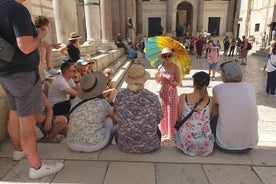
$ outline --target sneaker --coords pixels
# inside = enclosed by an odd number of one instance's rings
[[[47,164],[43,162],[41,163],[41,167],[37,170],[33,168],[30,168],[29,175],[30,178],[33,179],[38,179],[43,177],[46,176],[57,173],[58,172],[64,167],[64,164],[62,163],[57,163]]]
[[[213,82],[215,79],[214,75],[212,78]]]
[[[51,70],[47,70],[48,73],[52,75],[58,75],[60,72],[57,70],[53,68],[49,69]]]
[[[24,158],[25,156],[25,155],[24,151],[13,151],[13,159],[14,161],[18,161]]]

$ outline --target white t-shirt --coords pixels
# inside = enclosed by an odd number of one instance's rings
[[[276,64],[276,55],[273,55],[271,52],[270,59],[268,59],[266,70],[268,72],[272,72],[276,70],[276,66],[275,68]]]
[[[219,111],[219,115],[216,130],[216,141],[219,146],[225,149],[232,150],[239,150],[248,148],[252,148],[256,146],[258,142],[258,114],[256,102],[256,98],[255,93],[253,87],[249,83],[245,82],[239,82],[237,83],[225,83],[215,86],[213,89],[214,102],[218,104]]]
[[[58,103],[62,102],[67,101],[70,99],[70,95],[64,92],[64,90],[74,87],[76,87],[76,85],[73,80],[74,79],[71,79],[67,82],[63,76],[62,75],[58,75],[55,80],[51,83],[48,92],[48,98],[49,100],[51,105],[53,106]]]

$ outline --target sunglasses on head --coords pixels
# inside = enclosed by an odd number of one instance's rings
[[[170,54],[165,54],[161,56],[165,59],[168,58],[171,58],[172,55]]]

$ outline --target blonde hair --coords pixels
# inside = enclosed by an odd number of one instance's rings
[[[138,83],[136,84],[129,84],[127,85],[127,89],[128,89],[133,92],[137,92],[142,89],[144,88],[144,84],[140,84]]]

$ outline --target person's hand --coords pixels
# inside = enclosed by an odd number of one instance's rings
[[[61,44],[55,43],[56,44],[51,44],[51,47],[56,48],[54,49],[58,49],[61,48]]]

